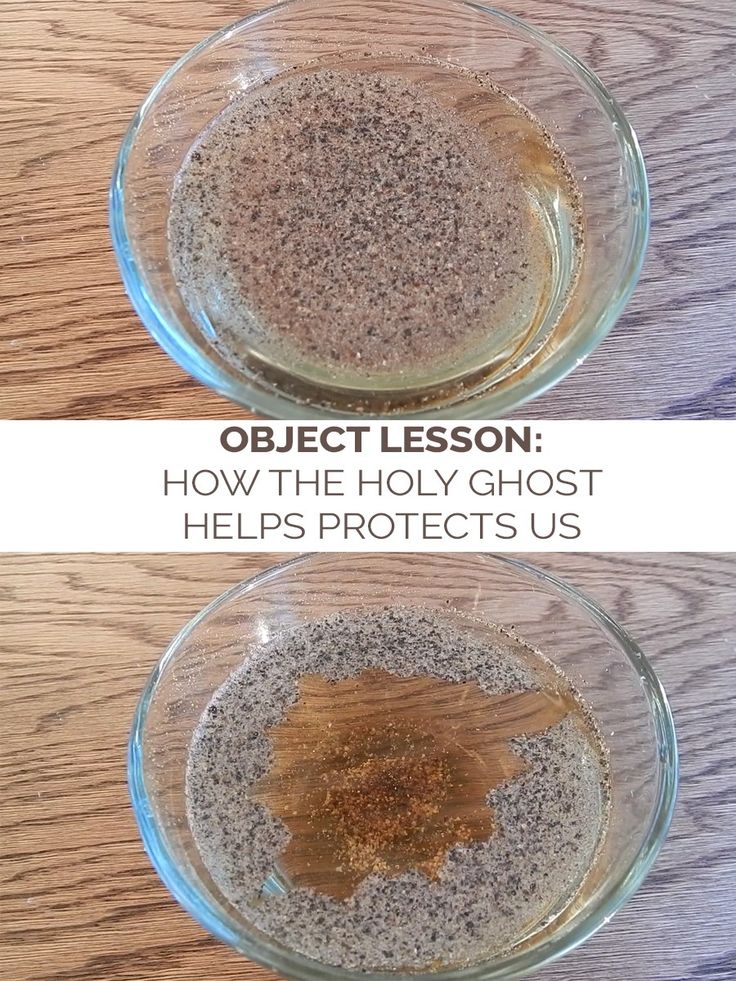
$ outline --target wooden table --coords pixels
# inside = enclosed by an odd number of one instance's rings
[[[0,417],[242,417],[244,413],[191,380],[159,350],[142,327],[124,295],[107,234],[106,195],[115,153],[133,112],[160,74],[179,56],[207,34],[263,5],[259,0],[5,0],[0,7],[0,102],[3,134],[0,167],[5,179],[0,234]],[[531,417],[736,417],[736,344],[734,340],[736,224],[736,132],[734,128],[736,19],[733,0],[509,0],[503,5],[549,31],[598,71],[623,105],[639,133],[650,172],[653,197],[653,237],[643,279],[624,317],[599,350],[563,384],[516,415]]]
[[[125,785],[125,749],[131,717],[143,682],[172,634],[205,603],[229,585],[271,563],[274,556],[73,556],[0,558],[0,647],[3,793],[0,804],[0,976],[6,981],[263,981],[273,976],[213,940],[173,902],[149,865],[135,827]],[[736,977],[736,853],[734,848],[736,752],[733,722],[733,690],[736,683],[736,556],[546,556],[531,557],[589,592],[621,619],[648,652],[672,699],[682,757],[682,786],[673,829],[657,864],[637,896],[591,942],[539,975],[540,981],[727,981]]]

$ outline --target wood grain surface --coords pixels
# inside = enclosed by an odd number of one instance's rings
[[[0,218],[0,417],[242,417],[244,413],[188,378],[150,339],[126,300],[107,234],[106,195],[115,153],[132,114],[162,72],[203,36],[261,7],[260,0],[4,0],[0,7],[0,106],[2,113],[3,208]],[[736,264],[736,132],[733,109],[736,92],[736,9],[732,0],[507,0],[504,6],[549,31],[597,70],[623,105],[640,136],[650,173],[653,196],[653,237],[643,279],[624,317],[598,351],[564,383],[515,415],[545,418],[736,417]]]
[[[166,643],[191,615],[227,586],[274,561],[270,556],[7,556],[0,559],[0,647],[3,793],[0,805],[0,975],[6,981],[264,981],[273,976],[212,939],[174,903],[151,869],[136,832],[125,785],[125,747],[132,715],[142,684]],[[736,977],[736,743],[733,725],[733,690],[736,683],[736,556],[550,555],[531,558],[591,593],[630,629],[650,657],[672,700],[682,759],[681,791],[673,829],[654,869],[635,898],[592,941],[537,976],[546,981],[731,981]]]

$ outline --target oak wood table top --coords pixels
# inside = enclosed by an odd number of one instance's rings
[[[6,981],[266,981],[273,976],[212,939],[174,903],[150,867],[137,834],[125,785],[125,750],[130,722],[142,684],[166,643],[191,615],[226,587],[275,561],[273,556],[209,555],[167,556],[8,556],[0,558],[0,711],[2,721],[0,825],[0,976]],[[727,981],[736,977],[736,791],[736,753],[732,694],[736,680],[736,556],[549,555],[530,558],[591,593],[627,626],[648,653],[672,700],[682,759],[682,786],[672,831],[652,872],[635,898],[589,943],[539,974],[540,981]]]
[[[5,0],[0,7],[0,106],[2,110],[0,168],[4,181],[0,235],[0,418],[91,418],[98,417],[235,418],[246,414],[189,378],[157,347],[139,322],[124,294],[107,233],[106,193],[115,155],[131,116],[161,73],[201,38],[263,5],[262,0]],[[650,173],[653,198],[653,236],[643,278],[625,315],[597,352],[555,390],[516,413],[517,417],[562,418],[736,417],[736,266],[736,134],[732,114],[736,95],[736,11],[732,0],[558,0],[507,0],[505,7],[546,29],[599,72],[623,106],[639,134]]]

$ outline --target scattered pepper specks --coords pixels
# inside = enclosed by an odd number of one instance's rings
[[[496,88],[453,66],[367,59],[350,68],[342,64],[285,73],[235,99],[204,131],[185,161],[175,183],[169,225],[170,253],[183,297],[194,314],[203,309],[216,328],[218,344],[235,363],[249,346],[282,363],[301,362],[332,372],[368,377],[424,372],[457,364],[508,343],[509,327],[525,330],[550,279],[549,245],[518,171],[519,148],[533,143],[525,133],[532,129],[542,147],[550,142],[522,107]],[[546,168],[558,151],[550,146]]]
[[[286,826],[250,795],[272,764],[272,746],[266,731],[282,720],[298,697],[298,679],[309,673],[337,681],[377,668],[405,678],[426,676],[459,682],[474,681],[490,695],[548,686],[555,670],[536,654],[490,627],[452,615],[393,608],[382,611],[335,615],[280,634],[263,647],[255,649],[215,695],[193,736],[187,774],[188,816],[202,858],[223,893],[257,927],[280,942],[319,961],[353,970],[391,970],[477,962],[511,946],[532,927],[542,924],[574,895],[592,862],[606,828],[608,771],[597,730],[584,706],[540,735],[518,737],[509,745],[526,762],[526,772],[494,789],[487,798],[495,816],[490,839],[450,850],[434,881],[416,870],[391,878],[369,874],[349,899],[339,900],[303,887],[278,895],[262,889],[290,838]]]

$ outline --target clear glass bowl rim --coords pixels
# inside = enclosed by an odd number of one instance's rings
[[[235,596],[250,593],[288,571],[321,557],[323,553],[309,553],[281,562],[228,589],[200,611],[171,641],[146,683],[135,712],[128,748],[128,782],[133,809],[147,855],[167,888],[183,908],[210,933],[250,959],[286,977],[307,981],[334,979],[358,981],[410,981],[418,977],[430,977],[435,981],[486,981],[519,978],[550,963],[585,941],[610,919],[638,889],[653,864],[666,838],[675,806],[679,773],[679,762],[674,722],[668,700],[655,672],[632,637],[598,603],[568,583],[520,559],[494,554],[470,554],[468,558],[509,568],[531,585],[539,581],[582,609],[601,626],[635,669],[649,704],[659,755],[656,801],[646,836],[637,854],[618,878],[609,882],[597,902],[586,908],[573,928],[557,936],[553,935],[532,949],[466,967],[419,974],[353,972],[323,964],[246,933],[234,920],[217,910],[179,867],[168,847],[165,835],[157,824],[146,787],[143,760],[143,737],[147,713],[162,673],[195,627]],[[356,562],[365,556],[355,555]]]
[[[570,345],[564,356],[528,373],[501,392],[490,391],[446,407],[396,415],[405,418],[497,418],[547,391],[584,361],[609,333],[626,305],[638,281],[646,253],[650,222],[650,199],[645,165],[637,137],[620,106],[593,71],[547,34],[512,14],[468,0],[444,0],[448,5],[466,7],[500,22],[550,53],[570,71],[607,116],[617,139],[630,193],[640,201],[617,289],[582,343]],[[125,136],[116,159],[109,194],[109,220],[112,243],[127,294],[144,325],[167,354],[194,378],[237,404],[272,418],[316,419],[345,417],[345,412],[300,404],[278,393],[263,389],[252,381],[227,377],[187,339],[176,323],[168,322],[156,305],[144,275],[134,258],[126,222],[124,186],[127,162],[140,127],[157,97],[177,73],[206,48],[265,18],[276,16],[304,0],[286,0],[254,13],[218,31],[198,43],[161,76],[136,113]]]

